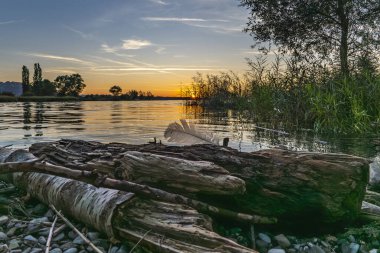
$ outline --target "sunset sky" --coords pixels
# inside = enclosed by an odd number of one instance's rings
[[[80,73],[88,86],[83,93],[108,93],[109,87],[115,84],[119,85],[124,89],[151,90],[155,95],[178,96],[179,86],[189,84],[193,75],[197,72],[211,73],[230,70],[241,72],[247,69],[245,57],[250,57],[256,53],[249,47],[254,43],[249,35],[242,32],[248,16],[248,11],[238,6],[239,0],[58,0],[0,0],[0,81],[21,81],[21,67],[26,64],[33,73],[33,63],[39,62],[43,71],[43,77],[52,80],[58,75]]]

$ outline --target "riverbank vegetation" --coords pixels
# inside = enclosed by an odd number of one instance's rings
[[[313,127],[317,132],[340,133],[365,133],[372,130],[378,130],[380,121],[380,76],[377,51],[380,47],[380,41],[378,37],[380,17],[380,7],[377,2],[347,1],[325,1],[305,4],[303,0],[291,1],[240,0],[241,5],[249,10],[250,14],[245,31],[251,35],[256,42],[255,46],[264,55],[248,62],[251,70],[242,77],[232,73],[211,74],[204,76],[197,74],[193,79],[193,83],[183,91],[185,96],[190,95],[203,105],[212,107],[221,106],[238,108],[247,112],[258,120],[284,122],[296,128]]]

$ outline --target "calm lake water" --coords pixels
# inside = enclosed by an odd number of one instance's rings
[[[262,129],[261,127],[272,128],[269,126],[251,121],[242,117],[239,113],[230,110],[206,111],[199,107],[184,107],[182,101],[88,101],[84,102],[23,103],[0,103],[0,146],[13,145],[13,147],[26,147],[35,142],[57,140],[63,138],[68,138],[99,141],[104,142],[121,142],[137,144],[147,143],[155,137],[165,143],[164,132],[168,124],[183,118],[195,123],[200,130],[213,132],[222,138],[230,137],[230,146],[243,151],[250,151],[279,146],[297,150],[304,150],[326,152],[342,152],[374,158],[380,155],[379,147],[376,143],[380,140],[377,136],[365,137],[356,137],[352,136],[328,138],[313,135],[312,131],[308,130],[297,133],[284,134],[286,133]],[[283,131],[287,130],[277,129]]]

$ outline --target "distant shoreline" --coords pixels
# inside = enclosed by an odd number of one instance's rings
[[[121,99],[117,97],[85,97],[87,96],[81,97],[67,97],[45,96],[22,96],[18,97],[10,96],[0,96],[0,103],[9,102],[61,102],[84,101],[146,101],[169,100],[185,100],[189,98],[171,97],[155,97],[147,99],[143,99],[129,100]]]

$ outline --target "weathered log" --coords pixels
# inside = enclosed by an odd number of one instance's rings
[[[306,220],[310,223],[311,217],[314,222],[335,222],[351,220],[355,219],[360,212],[361,206],[369,176],[369,160],[353,156],[341,154],[329,154],[291,151],[274,149],[248,153],[239,152],[231,148],[220,147],[213,145],[199,145],[179,147],[155,144],[141,145],[130,145],[118,143],[104,144],[93,142],[63,140],[56,143],[32,145],[30,150],[38,156],[48,154],[51,161],[59,164],[69,162],[68,154],[72,153],[79,157],[74,164],[66,164],[75,166],[92,162],[96,164],[100,161],[112,161],[112,157],[118,157],[112,162],[122,158],[126,152],[133,151],[148,153],[194,161],[208,161],[220,166],[229,171],[232,175],[245,180],[247,192],[242,195],[235,195],[227,197],[205,198],[212,203],[223,204],[230,208],[248,213],[255,213],[267,216],[275,216],[283,220],[302,222]],[[65,152],[58,152],[58,147]],[[197,195],[204,199],[202,194]]]
[[[65,213],[86,224],[106,233],[111,237],[128,239],[130,243],[136,243],[141,239],[141,245],[153,252],[166,252],[171,253],[186,252],[190,253],[211,252],[220,252],[233,253],[242,252],[251,253],[255,252],[217,234],[212,231],[210,218],[185,205],[167,203],[159,201],[146,200],[136,197],[133,193],[129,193],[110,189],[100,188],[78,181],[39,173],[13,173],[15,184],[46,204],[52,204]],[[0,161],[8,163],[26,162],[36,158],[28,152],[19,150],[12,153]],[[142,234],[148,228],[152,231],[144,238]]]

